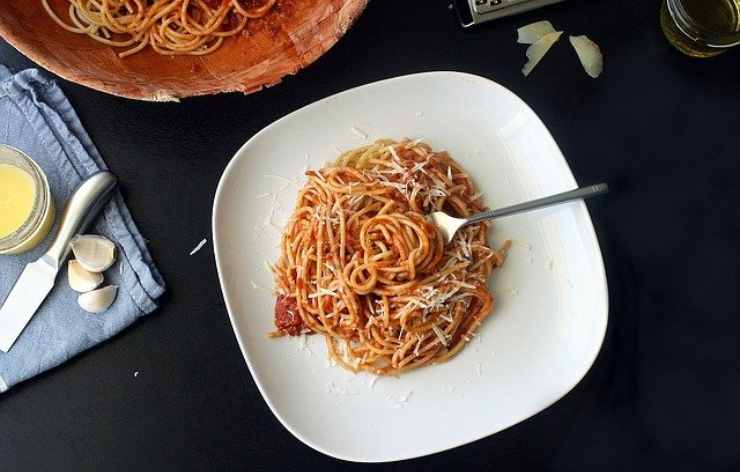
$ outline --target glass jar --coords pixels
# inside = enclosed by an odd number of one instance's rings
[[[661,14],[661,26],[666,37],[672,45],[685,54],[693,57],[704,58],[711,57],[721,54],[729,48],[740,44],[740,0],[663,0]]]
[[[10,146],[0,144],[0,167],[2,178],[9,180],[0,184],[5,186],[5,192],[0,188],[0,208],[2,212],[0,218],[18,218],[18,214],[23,214],[27,212],[27,216],[18,221],[19,225],[15,230],[15,219],[8,224],[12,224],[10,232],[4,231],[0,238],[0,255],[14,255],[29,251],[37,246],[48,234],[53,224],[54,218],[54,206],[47,178],[39,166],[27,155],[21,151]],[[16,184],[27,177],[33,188],[32,196],[24,194],[27,192],[14,192],[10,190],[11,178]],[[30,202],[20,202],[12,200],[26,197],[30,198]],[[19,204],[24,207],[20,211],[14,212],[19,209]],[[31,208],[25,210],[26,205]],[[26,182],[21,182],[24,187]]]

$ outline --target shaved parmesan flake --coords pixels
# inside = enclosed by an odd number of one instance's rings
[[[270,193],[264,193],[262,194],[258,195],[257,194],[256,199],[261,199],[270,197],[273,195]]]
[[[207,242],[207,239],[204,238],[193,248],[189,254],[191,256],[192,256],[201,250]]]
[[[413,174],[419,171],[420,171],[425,174],[427,174],[426,170],[423,168],[429,163],[430,159],[428,157],[426,160],[416,164],[414,166],[409,173]]]
[[[455,281],[454,283],[460,287],[467,288],[473,290],[477,289],[476,288],[476,286],[462,281]]]
[[[296,182],[283,176],[271,174],[265,174],[264,177],[273,179],[278,180],[280,180],[289,184],[295,183]]]
[[[352,391],[342,386],[337,385],[334,381],[330,381],[327,385],[327,393],[328,393],[340,396],[359,395],[360,392]]]
[[[579,36],[570,36],[569,40],[574,48],[585,71],[591,78],[598,78],[601,74],[603,70],[603,56],[598,45],[592,41],[585,35]]]
[[[302,351],[311,357],[312,353],[312,352],[307,343],[308,339],[306,334],[302,333],[298,338],[297,336],[297,349],[298,351]]]
[[[511,288],[504,290],[504,293],[511,297],[516,297],[519,293],[519,289],[517,288]]]
[[[360,137],[364,140],[367,140],[368,138],[368,134],[359,128],[355,126],[352,126],[351,129],[353,133]]]
[[[250,280],[250,283],[253,289],[256,290],[267,290],[263,287],[262,287],[257,284],[252,280]]]
[[[330,296],[335,298],[339,298],[339,296],[334,292],[325,288],[319,288],[316,293],[309,294],[308,297],[310,299],[317,298],[321,296]]]
[[[436,325],[432,325],[432,329],[442,344],[446,347],[448,346],[448,342],[445,335],[440,328]]]
[[[545,35],[527,49],[526,54],[528,61],[522,69],[523,76],[528,76],[535,68],[550,49],[558,40],[562,34],[560,30],[559,32],[550,33]]]
[[[552,24],[548,21],[539,21],[522,27],[517,30],[518,34],[518,43],[523,44],[534,44],[547,34],[554,33],[555,31]]]
[[[413,390],[409,390],[404,393],[400,393],[397,398],[390,394],[386,395],[385,398],[390,402],[392,402],[394,408],[403,408],[407,404],[409,399],[413,393]]]

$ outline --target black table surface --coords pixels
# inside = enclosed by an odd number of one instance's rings
[[[543,412],[496,435],[438,455],[387,465],[389,469],[451,470],[482,467],[515,470],[736,470],[740,467],[738,427],[740,423],[739,314],[740,281],[739,214],[740,49],[711,60],[696,61],[683,56],[670,47],[659,30],[657,0],[573,0],[535,12],[464,31],[446,2],[375,1],[345,37],[319,61],[277,86],[249,96],[230,94],[164,104],[137,102],[105,95],[59,79],[61,84],[111,169],[120,177],[125,197],[169,286],[158,312],[63,366],[16,387],[0,397],[0,471],[61,470],[306,470],[366,469],[373,466],[345,463],[322,455],[299,442],[277,422],[262,399],[246,367],[227,318],[210,245],[191,258],[188,251],[210,232],[211,206],[217,182],[227,162],[241,144],[273,120],[322,97],[371,81],[420,71],[459,70],[493,78],[526,100],[552,131],[580,183],[610,182],[612,193],[589,204],[605,260],[610,292],[610,323],[601,353],[585,379],[571,393]],[[527,80],[520,75],[525,49],[514,43],[515,27],[544,18],[571,34],[589,34],[605,51],[605,74],[596,81],[585,76],[567,40],[560,42]],[[34,65],[2,42],[0,61],[17,70]]]

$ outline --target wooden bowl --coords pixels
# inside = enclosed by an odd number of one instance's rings
[[[66,79],[110,94],[143,100],[166,101],[185,97],[235,91],[251,93],[277,83],[287,74],[294,74],[314,61],[334,45],[366,7],[367,0],[279,0],[268,16],[249,22],[245,33],[226,40],[218,50],[203,56],[161,56],[149,48],[126,58],[118,58],[120,50],[99,43],[86,36],[65,31],[50,18],[39,0],[10,1],[0,0],[0,35],[21,52],[40,65]],[[53,6],[62,5],[64,1],[54,0]]]

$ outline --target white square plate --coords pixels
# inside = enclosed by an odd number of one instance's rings
[[[273,123],[250,139],[237,153],[224,172],[214,200],[213,235],[219,277],[234,332],[253,377],[269,407],[284,426],[300,440],[319,451],[341,459],[366,462],[399,460],[439,452],[496,433],[533,415],[560,399],[583,378],[600,349],[608,320],[608,292],[600,250],[586,206],[581,201],[497,221],[492,232],[495,244],[511,238],[514,243],[505,266],[494,274],[492,286],[497,298],[495,312],[481,327],[479,337],[450,362],[413,371],[398,378],[373,378],[367,374],[354,375],[328,363],[323,337],[272,340],[265,335],[274,328],[272,281],[264,262],[277,260],[280,231],[291,211],[306,165],[315,168],[345,150],[378,138],[422,138],[437,150],[446,149],[471,174],[488,206],[494,208],[574,188],[577,184],[564,158],[545,126],[528,106],[510,91],[486,78],[455,72],[433,72],[399,77],[356,88],[313,103]]]

